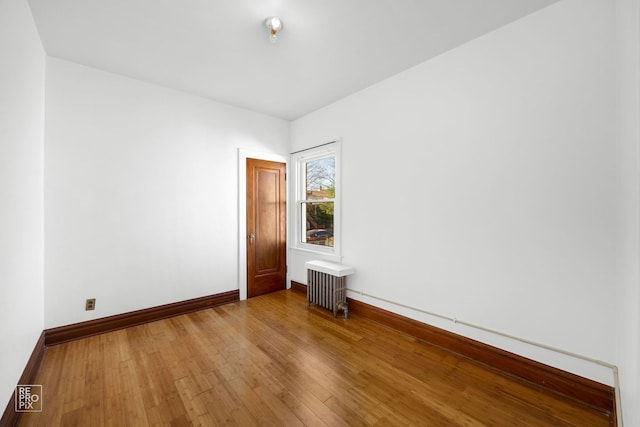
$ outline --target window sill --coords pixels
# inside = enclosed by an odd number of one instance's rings
[[[292,252],[300,254],[305,256],[318,258],[329,261],[341,263],[342,257],[334,252],[330,252],[305,248],[295,246],[290,246],[289,249]]]

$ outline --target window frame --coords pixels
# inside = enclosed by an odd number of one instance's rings
[[[291,247],[303,251],[327,255],[340,256],[341,246],[341,205],[340,201],[341,193],[341,177],[340,140],[334,141],[311,148],[292,153],[292,163],[294,170],[293,190],[294,222],[294,228],[293,232],[294,242]],[[333,235],[334,241],[333,247],[307,243],[303,241],[303,231],[306,236],[306,214],[303,216],[303,207],[306,203],[321,202],[332,201],[334,205]],[[310,161],[322,159],[329,157],[335,157],[335,193],[333,199],[306,199],[306,181],[305,164]]]

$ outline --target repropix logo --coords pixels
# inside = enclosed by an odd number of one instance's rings
[[[42,385],[17,385],[15,392],[15,412],[42,412]]]

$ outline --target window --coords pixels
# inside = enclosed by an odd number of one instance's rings
[[[339,233],[338,200],[337,196],[339,171],[338,146],[337,141],[315,148],[295,153],[293,158],[296,166],[296,247],[304,249],[337,254]]]

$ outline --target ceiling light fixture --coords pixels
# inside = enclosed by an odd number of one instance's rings
[[[266,19],[265,22],[266,27],[270,30],[270,35],[269,37],[271,42],[274,43],[277,41],[277,37],[279,32],[283,27],[282,21],[277,17],[273,16]]]

